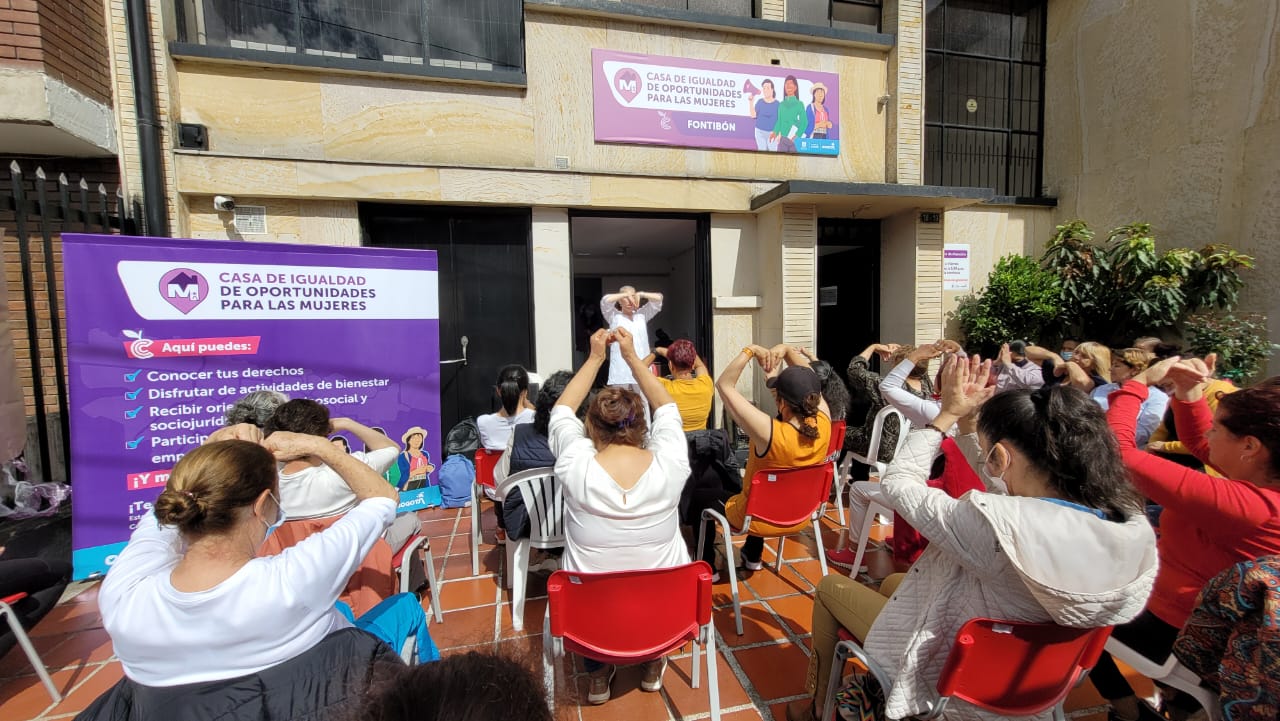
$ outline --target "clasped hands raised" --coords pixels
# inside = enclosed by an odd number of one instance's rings
[[[264,436],[262,429],[250,423],[241,423],[218,429],[209,435],[204,444],[232,440],[241,440],[261,445],[273,454],[278,462],[286,462],[309,456],[321,456],[335,448],[326,437],[283,431],[276,431],[269,436]]]

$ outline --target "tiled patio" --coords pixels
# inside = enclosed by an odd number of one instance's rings
[[[813,589],[821,574],[811,537],[788,541],[784,554],[789,561],[780,577],[769,566],[740,585],[744,616],[744,635],[735,635],[728,581],[717,586],[715,620],[718,633],[720,696],[724,721],[785,719],[785,704],[802,696],[809,649]],[[513,632],[508,591],[501,588],[496,577],[505,559],[500,547],[483,545],[481,576],[471,577],[469,549],[470,511],[433,509],[421,513],[442,582],[443,625],[431,625],[432,636],[445,655],[469,649],[493,649],[501,646],[528,654],[532,663],[539,663],[542,618],[545,608],[545,573],[531,577],[524,632]],[[98,615],[95,584],[76,584],[33,632],[33,640],[65,698],[54,706],[18,647],[0,660],[0,719],[7,721],[71,718],[123,675]],[[709,718],[706,688],[690,689],[688,650],[669,667],[661,693],[641,693],[639,668],[620,669],[613,685],[613,700],[602,706],[577,706],[575,697],[561,703],[559,717],[576,721],[615,719],[666,721]],[[1105,721],[1105,708],[1088,682],[1071,694],[1066,707],[1070,718]],[[885,551],[876,551],[868,558],[871,574],[880,577],[892,571],[893,561]],[[824,540],[829,544],[835,540],[834,509],[825,521]],[[485,538],[491,542],[493,514],[485,514]],[[1151,692],[1149,682],[1135,685],[1143,693]],[[773,561],[772,550],[766,550],[766,561]],[[580,677],[576,684],[579,694],[583,685]]]

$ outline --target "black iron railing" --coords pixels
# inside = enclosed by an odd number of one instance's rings
[[[59,274],[60,236],[65,232],[136,235],[141,233],[142,208],[139,201],[127,202],[119,186],[112,194],[101,182],[94,188],[83,178],[74,183],[63,173],[53,180],[39,166],[29,173],[15,160],[8,166],[10,185],[0,188],[0,226],[4,226],[5,235],[16,239],[21,273],[21,290],[25,313],[27,347],[15,352],[26,352],[30,361],[35,422],[42,480],[51,480],[55,460],[63,468],[68,468],[68,399],[64,339],[60,309]],[[42,338],[51,338],[52,362],[56,399],[47,398]],[[51,437],[49,406],[57,406],[59,437],[55,443]],[[37,267],[43,270],[44,284],[38,284]],[[38,250],[43,261],[38,266],[33,250]],[[38,310],[47,302],[47,317]]]

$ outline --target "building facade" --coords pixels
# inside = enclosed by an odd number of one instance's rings
[[[120,146],[113,100],[115,91],[103,4],[92,0],[0,0],[0,245],[3,274],[0,283],[0,401],[0,463],[37,448],[37,404],[49,415],[45,426],[60,442],[57,367],[53,350],[51,307],[47,289],[42,242],[32,243],[24,265],[15,232],[18,218],[6,201],[15,196],[11,164],[16,161],[22,172],[18,179],[28,199],[35,200],[37,183],[57,199],[59,177],[65,177],[77,198],[81,180],[96,199],[99,184],[114,195],[119,181],[117,154]],[[62,480],[65,475],[60,463],[44,470],[40,453],[28,452],[27,459],[34,478]],[[29,273],[33,302],[29,310],[24,291],[24,271]],[[39,238],[39,221],[33,216],[25,218],[29,233]],[[63,228],[61,219],[51,225],[55,234]],[[56,266],[59,240],[52,238]]]
[[[955,299],[980,285],[995,259],[1010,252],[1036,252],[1051,233],[1058,212],[1044,191],[1046,27],[1045,3],[1014,0],[698,0],[626,2],[615,0],[404,0],[374,3],[297,0],[266,5],[228,0],[169,0],[150,4],[171,234],[193,238],[430,248],[441,255],[441,357],[461,357],[465,335],[469,361],[442,368],[446,420],[489,410],[491,378],[503,363],[520,362],[543,373],[574,366],[584,348],[585,331],[598,322],[598,297],[624,284],[665,292],[667,304],[650,329],[693,339],[717,371],[747,342],[809,345],[840,368],[869,342],[926,342],[942,336]],[[828,73],[838,77],[839,153],[831,156],[598,141],[593,102],[593,51]],[[118,98],[129,94],[124,3],[107,5]],[[140,187],[140,159],[126,146],[120,162],[126,184]],[[133,137],[132,109],[117,108],[122,137]],[[966,263],[950,263],[944,280],[944,245],[963,250]],[[234,197],[235,210],[215,208],[214,196]],[[758,380],[744,379],[744,389],[763,399]]]

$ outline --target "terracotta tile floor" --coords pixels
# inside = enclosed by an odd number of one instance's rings
[[[782,553],[787,562],[780,577],[771,566],[740,583],[745,635],[736,636],[728,582],[716,585],[715,615],[721,707],[725,721],[784,720],[786,702],[802,697],[808,656],[813,589],[821,574],[811,533],[807,538],[789,540]],[[469,509],[422,511],[440,581],[444,625],[431,624],[431,634],[445,655],[468,649],[498,649],[526,654],[540,669],[542,615],[545,610],[545,573],[530,576],[523,632],[512,629],[509,591],[500,587],[497,575],[506,559],[501,548],[488,543],[482,546],[480,576],[471,576]],[[33,641],[65,698],[54,706],[18,647],[0,660],[0,719],[15,721],[71,718],[123,675],[98,616],[95,584],[76,584],[33,632]],[[618,718],[659,721],[705,719],[710,715],[705,685],[691,689],[689,648],[674,658],[659,694],[640,692],[640,668],[619,669],[610,703],[599,707],[579,705],[586,686],[580,663],[575,661],[559,709],[559,718],[577,721]],[[1071,694],[1066,707],[1070,718],[1105,721],[1105,706],[1087,682]],[[893,571],[895,565],[886,550],[868,552],[869,573],[877,579]],[[826,547],[834,543],[838,526],[832,509],[822,528]],[[493,513],[484,514],[485,539],[492,542]],[[1134,683],[1140,693],[1151,694],[1150,682]],[[774,561],[772,540],[764,560]]]

